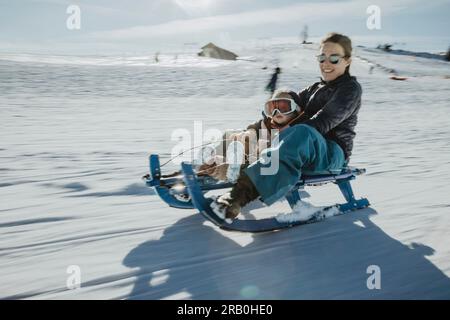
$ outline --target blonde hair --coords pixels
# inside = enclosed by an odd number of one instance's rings
[[[336,33],[333,32],[326,35],[321,41],[321,46],[326,43],[329,42],[339,44],[343,49],[345,54],[344,58],[350,58],[352,54],[352,43],[350,38],[342,34]]]

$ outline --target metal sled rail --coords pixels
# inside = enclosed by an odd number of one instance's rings
[[[285,221],[280,220],[275,216],[270,218],[256,219],[235,219],[229,223],[219,217],[212,209],[210,205],[213,199],[205,197],[197,182],[196,176],[191,164],[186,163],[182,163],[183,176],[193,203],[195,207],[203,217],[224,230],[247,232],[265,232],[278,230],[288,228],[299,225],[318,222],[323,220],[328,216],[327,211],[337,208],[337,211],[328,211],[331,216],[340,215],[350,211],[366,207],[370,204],[367,199],[355,200],[349,181],[353,176],[349,176],[338,181],[337,183],[347,201],[345,204],[338,204],[320,209],[316,212],[307,220]],[[292,208],[300,199],[298,189],[294,188],[286,197]]]
[[[184,176],[181,171],[167,175],[162,175],[160,165],[159,156],[153,153],[149,158],[149,165],[150,173],[143,177],[147,186],[153,187],[160,197],[164,201],[171,207],[186,209],[190,209],[194,208],[189,192],[186,186]],[[360,202],[354,198],[349,181],[355,179],[356,176],[364,174],[366,170],[351,167],[347,167],[338,172],[333,173],[309,174],[304,174],[290,193],[286,197],[292,207],[300,198],[297,190],[305,186],[318,185],[332,182],[338,185],[347,201],[345,209],[350,209],[369,205],[367,200]],[[213,178],[208,176],[196,176],[196,182],[203,193],[213,190],[223,189],[232,187],[233,183],[220,182]]]

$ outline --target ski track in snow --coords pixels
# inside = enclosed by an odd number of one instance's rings
[[[193,210],[180,210],[167,207],[139,178],[148,172],[148,154],[157,152],[166,160],[176,142],[170,140],[173,129],[184,128],[193,131],[195,120],[203,120],[203,128],[242,128],[256,119],[267,96],[262,90],[270,77],[274,60],[283,68],[279,85],[299,90],[317,80],[319,73],[314,58],[315,48],[278,43],[264,48],[246,48],[242,54],[257,61],[224,62],[179,54],[177,61],[162,54],[160,66],[147,61],[153,57],[80,58],[22,55],[0,55],[0,113],[2,121],[0,159],[0,298],[63,299],[299,299],[307,298],[344,299],[450,298],[450,259],[449,236],[450,219],[449,182],[450,168],[449,86],[450,63],[412,56],[391,55],[378,51],[357,48],[357,56],[378,63],[410,78],[406,81],[391,81],[383,69],[377,68],[370,75],[368,62],[355,57],[352,70],[363,86],[363,105],[360,113],[352,165],[367,168],[367,175],[359,177],[353,184],[356,195],[367,197],[371,203],[370,208],[283,231],[255,235],[223,231],[214,227]],[[314,205],[323,206],[343,201],[335,185],[307,189]],[[67,267],[75,264],[81,269],[81,289],[67,290]],[[381,290],[369,290],[366,285],[369,265],[378,265],[381,270]],[[263,207],[250,214],[260,216],[287,211],[286,203],[277,203],[272,208]],[[167,165],[165,171],[175,170],[176,165]]]

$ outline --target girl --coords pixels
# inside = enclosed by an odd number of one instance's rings
[[[230,172],[233,168],[229,166],[224,157],[220,156],[219,150],[230,156],[226,152],[233,147],[229,143],[233,141],[239,141],[244,146],[243,150],[246,165],[257,160],[258,155],[265,149],[270,146],[271,135],[274,131],[279,132],[289,127],[300,115],[299,97],[295,92],[284,89],[280,89],[275,91],[271,98],[265,104],[263,112],[263,119],[251,125],[244,131],[239,132],[231,131],[227,131],[223,137],[222,143],[213,151],[214,156],[199,167],[200,174],[206,174],[224,182],[237,174]],[[240,166],[237,167],[238,175]]]

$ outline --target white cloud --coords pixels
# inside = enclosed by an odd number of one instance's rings
[[[98,32],[92,33],[90,37],[106,40],[129,40],[157,38],[202,33],[214,31],[228,31],[232,29],[260,26],[263,28],[273,25],[286,25],[290,23],[298,23],[299,25],[316,21],[320,21],[327,25],[327,20],[359,18],[367,16],[366,9],[370,1],[361,1],[351,0],[343,2],[331,2],[309,3],[297,4],[274,9],[267,9],[255,11],[224,15],[220,15],[181,20],[177,20],[155,25],[139,26],[129,28]],[[386,0],[379,0],[378,4],[382,9],[382,15],[386,16],[392,13],[419,2],[418,0],[401,0],[393,4]],[[188,1],[177,0],[178,4],[183,3],[185,8],[206,7],[211,3],[208,0]]]
[[[211,0],[174,0],[175,4],[176,4],[184,11],[189,15],[192,16],[203,15],[208,13],[213,1]]]
[[[365,14],[365,7],[360,5],[355,1],[351,2],[327,4],[326,7],[321,4],[306,4],[296,5],[275,9],[268,9],[251,12],[247,12],[228,15],[221,15],[184,20],[178,20],[156,25],[134,27],[103,32],[98,32],[91,34],[95,37],[100,37],[104,39],[126,40],[141,38],[163,37],[173,35],[201,33],[202,32],[216,30],[225,30],[235,28],[274,24],[282,25],[293,21],[304,22],[327,18],[340,15],[343,9],[350,15],[361,14]]]
[[[77,0],[82,9],[82,15],[84,22],[81,32],[55,32],[65,21],[54,19],[60,9],[50,4],[67,5],[72,0],[28,0],[43,4],[35,14],[30,14],[16,20],[13,14],[8,15],[3,22],[12,32],[0,34],[0,41],[8,42],[0,50],[9,50],[27,48],[31,50],[43,48],[61,49],[73,51],[84,48],[93,52],[109,52],[110,47],[120,51],[147,50],[159,50],[186,42],[196,42],[213,41],[218,43],[254,39],[265,37],[296,37],[305,23],[310,26],[310,39],[328,31],[336,31],[350,34],[353,40],[356,35],[374,38],[389,35],[396,37],[413,33],[409,28],[418,29],[417,25],[423,25],[428,28],[422,35],[443,35],[442,19],[435,24],[430,23],[430,13],[421,21],[420,11],[441,12],[449,0],[435,0],[428,2],[417,0],[397,0],[393,3],[389,0],[358,0],[302,2],[306,0],[137,0],[131,5],[125,2],[108,2],[104,0]],[[367,7],[372,4],[380,5],[382,17],[382,31],[372,31],[366,29]],[[36,22],[37,28],[29,31],[19,24],[25,18],[34,21],[38,18],[47,22],[39,29],[40,24]],[[12,12],[18,11],[21,6],[11,6]],[[414,20],[407,21],[410,11]],[[64,18],[65,9],[60,12]]]

